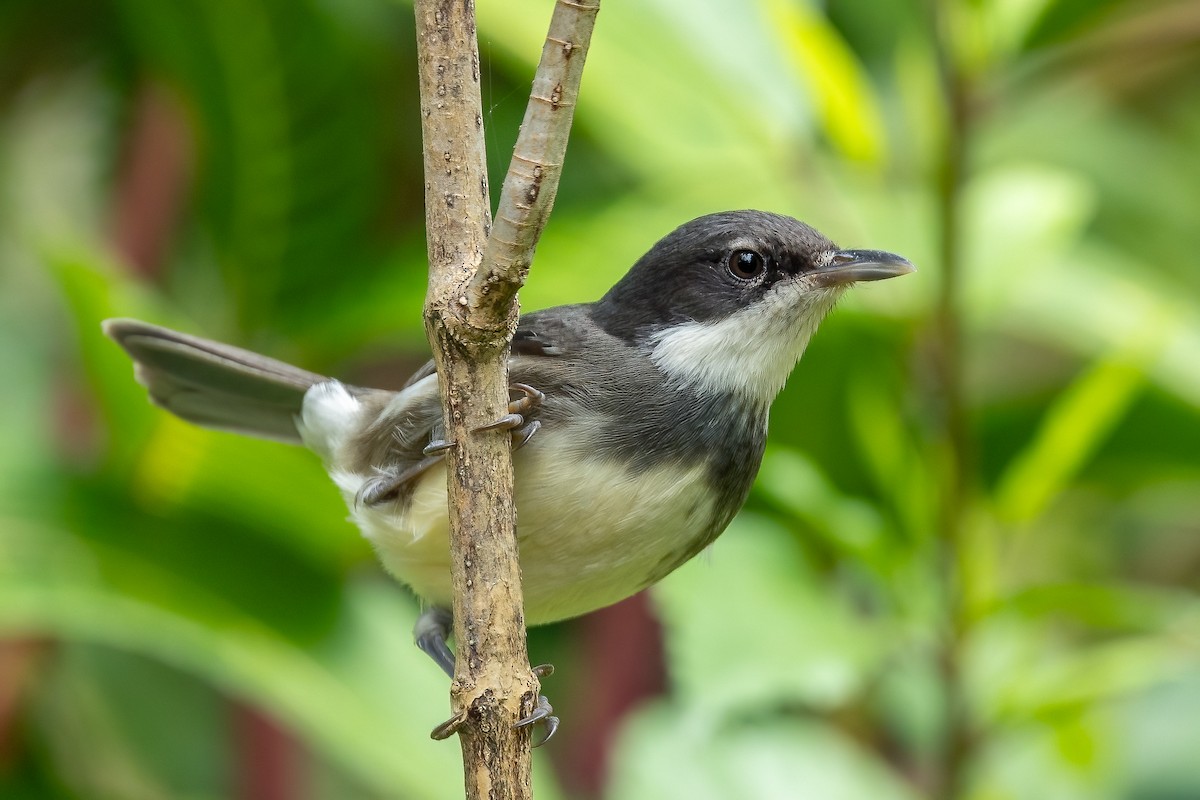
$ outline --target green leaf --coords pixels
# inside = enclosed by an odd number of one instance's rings
[[[121,649],[169,664],[262,708],[294,729],[313,747],[381,794],[417,798],[453,798],[461,795],[461,766],[458,748],[429,740],[427,731],[448,714],[446,678],[411,645],[409,632],[417,614],[413,603],[402,601],[397,590],[367,582],[350,587],[344,612],[326,644],[313,650],[301,648],[223,603],[173,581],[176,600],[188,604],[186,613],[136,599],[96,580],[78,548],[62,549],[70,538],[6,521],[0,545],[8,554],[0,587],[0,636],[45,636]],[[171,582],[171,577],[126,560],[118,568],[125,577],[144,583]],[[119,553],[91,550],[108,561],[124,559]]]
[[[887,556],[889,533],[887,526],[877,509],[867,501],[841,494],[815,463],[797,450],[779,445],[770,445],[764,455],[762,466],[754,490],[805,522],[837,549],[855,557],[874,561]]]
[[[883,623],[856,616],[804,562],[800,550],[786,530],[757,515],[742,514],[713,546],[710,554],[687,563],[656,587],[653,596],[664,621],[671,676],[683,702],[697,713],[717,720],[796,701],[819,708],[834,708],[846,702],[861,689],[868,673],[880,662],[890,636]]]
[[[999,481],[995,494],[996,513],[1003,521],[1026,522],[1035,518],[1064,490],[1128,410],[1145,381],[1142,363],[1146,357],[1125,350],[1095,364],[1055,401],[1044,417],[1040,428],[1026,448],[1014,458]]]
[[[1085,624],[1089,629],[1131,633],[1146,633],[1175,627],[1197,613],[1195,597],[1186,591],[1134,584],[1051,583],[1029,587],[1006,597],[996,611],[1026,615],[1031,621],[1068,620]]]
[[[801,718],[780,718],[758,722],[753,726],[712,727],[678,707],[662,703],[640,711],[623,731],[614,757],[612,778],[605,796],[614,800],[727,800],[731,798],[754,798],[758,800],[791,800],[800,797],[828,800],[915,800],[916,795],[880,762],[826,725]]]
[[[983,725],[1014,724],[1080,713],[1101,703],[1136,696],[1194,670],[1200,654],[1200,605],[1193,598],[1177,604],[1169,622],[1143,633],[1076,642],[1064,638],[1050,620],[1036,625],[1012,615],[991,618],[974,630],[967,653],[969,685]]]
[[[770,0],[765,5],[772,27],[783,40],[785,52],[808,88],[825,134],[841,155],[849,160],[877,164],[886,159],[886,141],[882,111],[868,78],[857,57],[826,18],[807,3],[788,2],[784,0]]]
[[[920,449],[915,429],[915,421],[909,418],[906,401],[897,395],[892,383],[881,378],[881,369],[869,369],[855,373],[848,391],[849,411],[859,456],[869,469],[876,490],[889,501],[910,541],[924,541],[936,527],[936,486],[928,453]]]

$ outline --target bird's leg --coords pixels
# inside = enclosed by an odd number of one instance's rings
[[[424,611],[414,625],[413,634],[416,645],[434,661],[450,678],[454,678],[455,664],[455,657],[448,644],[448,639],[452,630],[452,613],[447,609],[435,606]]]
[[[386,473],[367,479],[358,490],[355,500],[355,506],[362,505],[371,506],[394,499],[402,487],[442,460],[444,454],[431,455],[427,453],[423,459],[394,475]]]
[[[544,393],[526,384],[514,383],[509,387],[510,392],[515,391],[521,393],[521,397],[509,403],[506,415],[493,423],[474,429],[475,433],[496,430],[506,430],[512,433],[512,448],[516,450],[525,445],[540,427],[541,423],[536,420],[526,421],[525,416],[538,407],[545,399]]]
[[[450,677],[454,677],[455,657],[447,642],[452,630],[452,616],[449,610],[439,607],[431,607],[422,613],[415,624],[413,632],[416,644],[424,652]],[[542,724],[546,730],[533,746],[538,747],[546,743],[553,736],[559,725],[560,719],[552,714],[553,708],[544,695],[539,695],[534,711],[528,716],[518,721],[515,727],[523,727],[535,724]],[[431,733],[433,739],[444,739],[455,733],[466,719],[460,714],[437,726]],[[544,664],[533,668],[534,674],[541,678],[553,673],[552,665]]]
[[[445,608],[434,606],[424,611],[418,618],[414,626],[413,634],[416,645],[425,653],[453,680],[455,670],[455,657],[447,642],[452,628],[452,613]],[[465,714],[460,713],[431,730],[431,738],[441,740],[453,735],[465,721]]]

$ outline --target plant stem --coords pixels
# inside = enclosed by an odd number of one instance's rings
[[[937,393],[941,407],[942,499],[938,517],[938,556],[943,595],[945,621],[938,660],[944,694],[945,736],[934,795],[942,800],[954,800],[962,795],[974,745],[961,670],[966,621],[961,560],[970,499],[968,477],[972,471],[973,451],[963,379],[964,337],[961,313],[962,236],[961,196],[966,174],[971,123],[968,85],[952,45],[952,30],[943,15],[947,4],[930,0],[931,32],[935,47],[947,116],[937,175],[938,253],[943,272],[934,315]]]

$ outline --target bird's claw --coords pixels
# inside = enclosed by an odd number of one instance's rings
[[[560,719],[552,713],[554,709],[544,695],[539,695],[534,711],[528,716],[515,723],[515,727],[520,728],[539,724],[543,726],[544,732],[531,746],[535,748],[540,747],[550,740],[556,732],[560,724]],[[440,741],[448,738],[458,732],[466,722],[467,714],[464,710],[434,728],[430,734],[431,739]]]
[[[467,719],[467,712],[464,710],[434,728],[430,734],[431,739],[440,741],[450,737],[459,731]]]
[[[427,457],[441,455],[457,446],[457,442],[437,439],[431,441],[422,449],[422,454]]]
[[[509,413],[492,423],[482,426],[474,428],[472,432],[477,433],[486,432],[496,430],[504,430],[509,431],[514,430],[524,424],[524,418],[521,414],[515,413]]]
[[[545,695],[539,695],[534,709],[532,713],[515,724],[518,728],[525,727],[540,723],[544,726],[544,733],[532,746],[536,748],[542,746],[551,739],[559,727],[560,721],[559,717],[553,715],[553,708]]]
[[[511,449],[514,451],[519,449],[529,442],[533,436],[541,427],[541,420],[531,420],[521,427],[513,431],[511,437]]]
[[[397,474],[386,473],[377,475],[363,482],[356,494],[354,504],[355,510],[361,506],[373,506],[395,498],[402,488],[440,461],[442,457],[440,454],[432,455],[427,454],[422,460],[410,466]]]
[[[447,675],[453,678],[455,669],[455,658],[446,641],[451,632],[452,616],[449,610],[439,607],[431,607],[422,613],[414,626],[413,633],[417,646],[437,663]],[[553,707],[545,696],[539,694],[535,707],[529,715],[515,723],[515,727],[520,728],[540,724],[543,729],[542,735],[534,742],[533,747],[539,747],[549,741],[558,729],[560,722],[559,718],[553,715]],[[453,717],[434,728],[429,735],[436,740],[442,740],[458,732],[467,720],[467,710],[459,710]],[[542,664],[530,668],[533,675],[539,679],[553,675],[554,667],[550,664]]]
[[[541,426],[540,420],[526,421],[525,416],[541,404],[545,397],[544,393],[526,384],[516,383],[510,386],[510,391],[520,392],[523,396],[510,402],[506,414],[495,422],[473,429],[474,433],[502,430],[510,431],[512,436],[512,449],[517,450],[528,442]]]

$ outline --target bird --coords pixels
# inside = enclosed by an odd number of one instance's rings
[[[512,434],[516,525],[527,626],[571,618],[611,605],[659,581],[708,546],[722,533],[745,502],[765,451],[770,408],[821,322],[850,285],[913,273],[913,263],[889,251],[841,249],[811,226],[782,214],[744,210],[709,214],[685,223],[658,240],[600,300],[523,313],[511,342],[508,369],[513,398],[505,418],[495,423]],[[130,319],[109,319],[102,330],[128,352],[153,404],[196,425],[307,446],[318,455],[384,567],[428,604],[413,632],[418,645],[453,677],[454,656],[447,642],[452,627],[445,454],[455,444],[445,441],[438,377],[430,361],[397,392],[353,386],[249,351]],[[559,723],[543,696],[536,710],[517,724],[548,722],[547,740]]]

